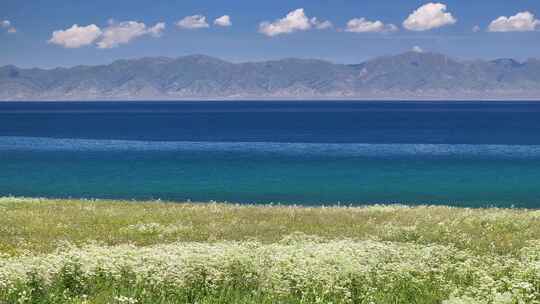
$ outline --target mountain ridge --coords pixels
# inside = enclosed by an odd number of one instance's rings
[[[540,60],[534,59],[519,61],[509,58],[490,60],[460,60],[438,53],[412,51],[395,55],[382,56],[356,64],[340,64],[318,59],[288,58],[277,60],[235,63],[200,54],[177,57],[149,57],[117,60],[109,64],[91,66],[81,65],[68,68],[41,69],[37,68],[25,69],[10,65],[0,67],[0,100],[168,100],[223,99],[390,99],[528,99],[540,100]]]

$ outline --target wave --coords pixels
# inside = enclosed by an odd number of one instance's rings
[[[475,158],[540,159],[540,145],[491,145],[451,144],[380,144],[358,143],[290,143],[266,142],[210,142],[158,141],[73,139],[44,138],[40,137],[0,137],[0,151],[24,151],[107,152],[212,152],[258,154],[273,154],[295,156],[350,157],[443,157],[464,158],[471,157]]]

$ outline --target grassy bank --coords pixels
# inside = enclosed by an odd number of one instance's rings
[[[540,303],[540,211],[497,209],[466,209],[443,207],[414,207],[392,206],[312,208],[276,206],[247,206],[216,204],[185,204],[154,202],[50,200],[2,198],[0,205],[0,303],[341,303]]]

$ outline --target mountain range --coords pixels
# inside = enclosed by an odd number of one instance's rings
[[[26,69],[11,66],[0,67],[0,100],[175,100],[198,99],[413,99],[540,99],[540,59],[530,59],[522,62],[511,59],[483,60],[457,60],[442,54],[423,52],[409,52],[397,55],[380,57],[357,64],[337,64],[326,61],[307,59],[287,59],[258,62],[234,63],[203,55],[194,55],[175,58],[158,57],[116,61],[108,65],[88,66],[78,66],[70,68],[40,69],[36,68]]]

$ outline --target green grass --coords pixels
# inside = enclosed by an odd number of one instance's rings
[[[472,209],[426,206],[412,207],[396,206],[343,207],[241,206],[243,205],[151,202],[64,200],[0,198],[0,303],[151,303],[453,303],[540,303],[540,211],[509,209]]]
[[[540,211],[508,209],[471,209],[423,206],[417,207],[390,206],[352,207],[324,207],[256,206],[212,204],[114,201],[60,200],[4,198],[0,202],[0,253],[13,255],[26,252],[39,253],[52,252],[59,244],[67,242],[79,245],[96,242],[106,245],[115,245],[129,243],[142,246],[175,242],[203,242],[256,240],[266,243],[276,242],[293,233],[299,232],[327,239],[345,239],[390,241],[450,245],[480,253],[493,252],[501,254],[516,253],[531,240],[540,240]]]

